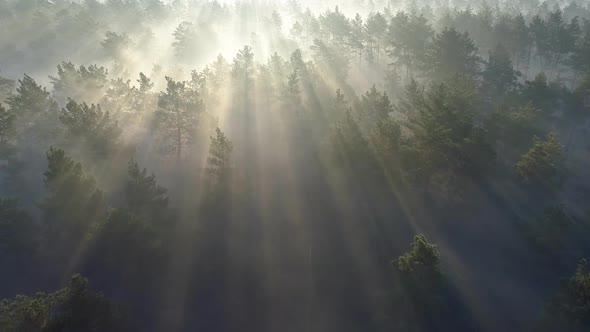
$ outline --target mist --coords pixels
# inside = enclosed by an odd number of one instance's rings
[[[581,331],[590,329],[590,277],[585,258],[589,257],[590,137],[590,1],[436,1],[370,0],[318,1],[0,0],[0,265],[0,331]]]

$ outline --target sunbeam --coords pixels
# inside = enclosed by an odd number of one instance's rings
[[[0,261],[5,265],[0,285],[0,332],[122,331],[590,331],[588,252],[590,179],[588,151],[590,96],[590,1],[342,0],[325,2],[302,0],[0,0]]]

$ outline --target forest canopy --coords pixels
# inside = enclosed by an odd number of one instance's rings
[[[299,0],[253,1],[181,0],[0,0],[0,265],[0,331],[112,331],[590,331],[589,279],[586,260],[590,255],[590,139],[590,2],[586,0],[497,0],[475,1],[348,0],[323,2]]]

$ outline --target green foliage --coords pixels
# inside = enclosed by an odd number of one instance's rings
[[[301,39],[303,32],[303,26],[297,21],[295,21],[295,22],[290,30],[290,33],[293,37]]]
[[[477,48],[467,32],[461,34],[454,28],[446,28],[441,32],[435,35],[434,40],[427,53],[427,59],[425,65],[426,70],[435,80],[445,80],[451,78],[457,74],[463,75],[470,78],[477,76],[480,59],[477,53]]]
[[[355,50],[358,55],[359,59],[359,69],[362,63],[362,56],[364,51],[366,47],[366,43],[367,35],[363,20],[361,16],[357,13],[354,19],[350,21],[350,34],[348,38],[348,43],[351,48]]]
[[[84,141],[92,152],[101,157],[107,156],[116,150],[118,146],[120,136],[122,131],[118,126],[116,121],[112,120],[108,111],[103,112],[100,106],[93,104],[89,106],[85,103],[79,104],[70,99],[65,107],[60,111],[59,116],[60,121],[65,125],[73,141]]]
[[[369,136],[369,141],[373,150],[381,165],[388,174],[397,174],[399,171],[401,160],[401,150],[402,138],[401,127],[398,122],[390,118],[387,118],[377,123],[375,128],[371,132]]]
[[[39,238],[39,227],[25,211],[19,208],[17,200],[0,198],[0,254],[6,255],[17,254],[31,254],[35,252]]]
[[[503,46],[499,45],[490,53],[485,68],[482,73],[483,82],[482,83],[482,90],[484,94],[494,99],[505,94],[507,92],[516,87],[518,76],[520,73],[514,70],[510,57],[510,55]]]
[[[11,79],[0,76],[0,103],[2,103],[10,94],[14,88],[15,84],[15,81]]]
[[[125,188],[125,194],[127,206],[127,210],[135,217],[140,219],[152,229],[159,233],[159,236],[165,237],[171,230],[174,224],[174,216],[169,207],[169,198],[167,194],[167,189],[157,184],[155,174],[148,175],[146,168],[141,169],[135,161],[131,160],[128,166],[128,179]]]
[[[495,152],[485,139],[485,130],[474,125],[471,92],[456,84],[451,87],[444,84],[433,85],[428,91],[424,91],[414,82],[407,87],[405,96],[400,101],[397,108],[408,117],[404,124],[413,133],[406,144],[407,158],[405,162],[406,171],[435,192],[440,192],[447,196],[446,191],[453,192],[458,189],[454,179],[458,177],[481,177],[486,170],[492,165],[495,158]]]
[[[233,80],[239,85],[243,85],[244,91],[247,91],[253,84],[253,77],[255,68],[254,65],[254,55],[250,46],[246,45],[240,50],[234,59],[232,66],[231,72]]]
[[[194,26],[191,22],[183,21],[176,28],[173,34],[175,41],[171,44],[175,49],[176,56],[182,59],[185,59],[196,51],[197,44],[196,43],[196,34]]]
[[[549,128],[558,131],[572,153],[571,163],[582,175],[587,159],[583,149],[590,85],[590,27],[588,6],[531,0],[478,5],[474,12],[467,1],[417,1],[356,0],[346,11],[362,5],[362,13],[349,18],[337,6],[317,16],[309,9],[303,10],[296,0],[289,0],[290,10],[262,1],[242,1],[235,5],[215,1],[101,0],[0,0],[0,28],[9,32],[0,37],[0,59],[17,72],[30,63],[38,73],[57,57],[110,60],[101,67],[60,63],[50,92],[25,74],[15,91],[13,82],[0,78],[0,139],[1,192],[22,197],[29,207],[45,194],[38,225],[12,200],[0,199],[0,250],[4,259],[25,257],[15,266],[6,265],[4,291],[79,268],[99,273],[102,284],[120,286],[121,296],[130,296],[149,326],[157,318],[160,327],[179,331],[184,323],[234,328],[256,322],[269,310],[243,307],[255,292],[271,306],[278,299],[294,300],[297,307],[308,299],[297,292],[309,290],[309,322],[302,324],[336,330],[353,321],[348,330],[375,330],[365,320],[374,308],[366,296],[382,288],[383,271],[371,265],[392,249],[387,238],[423,215],[439,219],[465,219],[472,213],[490,214],[505,224],[522,212],[539,191],[515,189],[512,177],[495,164],[495,149],[524,182],[555,188],[561,183],[566,156],[556,136],[532,140]],[[457,322],[474,318],[464,297],[448,303],[439,250],[422,235],[417,235],[410,250],[396,259],[388,301],[389,331],[450,331],[475,330],[436,325],[441,318]],[[4,302],[0,306],[0,331],[75,331],[118,330],[100,323],[101,312],[85,315],[86,325],[71,313],[85,306],[83,302],[61,302],[62,293]],[[122,128],[148,166],[155,163],[154,145],[187,161],[160,165],[176,197],[203,191],[204,195],[182,199],[178,218],[170,203],[169,194],[147,170],[131,159],[126,176],[120,176]],[[562,207],[551,206],[523,227],[539,247],[576,246],[567,239],[572,222]],[[94,158],[79,159],[98,171],[109,193],[110,210],[94,179],[62,150],[50,148],[44,188],[32,188],[43,151],[51,144],[69,147],[72,154],[91,150]],[[214,62],[187,75],[184,64],[200,64],[217,46],[215,40],[231,31],[235,24],[236,39],[221,40],[225,47],[251,37],[260,58],[272,54],[265,64],[257,63],[251,46],[243,46],[230,65],[220,54]],[[586,329],[586,298],[565,292],[554,310],[574,323],[574,329]],[[207,121],[214,112],[240,143],[238,159],[229,138],[218,127],[206,153],[195,141],[215,126]],[[425,227],[452,241],[467,241],[489,223],[484,220],[478,227]],[[480,251],[493,268],[504,257],[501,250],[485,251],[485,240],[461,257],[469,270]],[[563,197],[574,213],[582,209],[576,197],[585,190],[586,176],[568,183]],[[340,300],[333,313],[339,322],[315,314],[314,303],[328,304]],[[133,83],[129,75],[156,57],[160,63]],[[465,200],[466,209],[439,207],[437,197]],[[212,322],[198,323],[203,313],[182,317],[183,311],[206,307]],[[496,326],[516,326],[526,319],[517,312]],[[22,188],[5,186],[21,170],[27,177]],[[22,252],[36,250],[47,257],[32,264]],[[503,240],[512,228],[500,223],[493,233]],[[589,277],[585,271],[574,288],[583,295]],[[538,271],[531,270],[508,282],[528,282]],[[526,256],[532,248],[509,242],[505,244]],[[293,41],[280,30],[293,22]],[[493,310],[485,323],[475,317],[473,325],[489,323],[499,311]],[[504,303],[503,293],[481,305]],[[153,92],[161,83],[167,72],[165,92]],[[158,287],[170,281],[177,283],[169,292]],[[163,310],[147,313],[161,298]],[[377,280],[359,291],[358,281]],[[410,83],[398,101],[399,88],[410,79]],[[109,77],[106,68],[114,67],[119,77]],[[198,160],[207,162],[204,170],[193,166]],[[317,149],[321,140],[327,140],[327,150]],[[416,221],[416,230],[433,220]],[[152,121],[154,132],[146,132],[147,121]],[[294,276],[283,276],[285,270],[298,271]],[[519,69],[525,72],[522,86],[519,82]],[[305,315],[296,309],[291,319]],[[240,195],[244,188],[256,195]],[[384,221],[399,215],[400,222]],[[143,58],[128,57],[130,50]],[[107,163],[96,165],[98,155]],[[65,128],[65,137],[54,135]]]
[[[209,92],[208,77],[212,74],[208,66],[204,66],[206,67],[200,72],[196,70],[191,71],[191,79],[189,82],[189,87],[194,91],[198,92],[200,96],[204,99],[208,99]]]
[[[416,269],[438,271],[440,258],[440,254],[436,248],[436,246],[428,242],[424,235],[420,234],[414,237],[414,240],[411,245],[412,249],[399,257],[395,263],[400,272],[411,273]]]
[[[376,58],[378,64],[380,63],[381,45],[383,45],[387,30],[387,22],[384,16],[379,12],[371,13],[367,18],[365,25],[367,35],[368,51],[368,59],[371,63]]]
[[[323,14],[319,18],[319,22],[323,33],[329,34],[332,44],[342,44],[349,33],[350,29],[350,25],[348,20],[339,10],[337,5],[334,11],[328,10]]]
[[[283,85],[282,92],[282,97],[283,103],[285,108],[291,112],[300,113],[301,111],[301,100],[300,81],[299,76],[297,70],[295,70],[288,77],[287,83]]]
[[[394,282],[393,287],[388,294],[390,312],[385,314],[388,329],[392,330],[415,331],[422,331],[437,330],[446,310],[444,305],[446,300],[446,286],[444,278],[439,269],[440,261],[440,255],[435,245],[428,242],[424,235],[420,234],[415,236],[411,245],[412,249],[399,257],[394,263],[397,278]]]
[[[573,276],[563,281],[558,292],[546,305],[543,316],[538,324],[537,331],[584,331],[590,329],[590,274],[587,269],[587,263],[585,259],[581,259]]]
[[[151,91],[153,90],[154,84],[151,79],[146,76],[145,74],[140,72],[139,77],[136,81],[139,85],[139,89],[134,86],[129,92],[129,96],[128,99],[130,99],[131,103],[129,111],[136,112],[144,112],[148,114],[156,110],[157,100],[157,95]]]
[[[16,94],[11,95],[7,100],[7,103],[13,113],[20,117],[25,117],[27,122],[37,117],[42,113],[56,111],[57,109],[57,105],[54,100],[50,97],[50,93],[43,87],[35,82],[35,80],[29,76],[25,74],[22,80],[18,80],[19,86],[16,90]]]
[[[144,94],[150,92],[154,85],[151,81],[144,73],[140,72],[139,77],[140,78],[136,81],[140,84],[139,91]]]
[[[360,110],[360,122],[364,132],[370,132],[377,123],[384,121],[388,118],[393,110],[393,108],[390,100],[386,93],[378,91],[374,84],[371,89],[364,94],[361,99]]]
[[[0,103],[0,183],[4,184],[4,189],[15,194],[23,167],[22,162],[18,160],[17,151],[17,135],[15,125],[16,117],[12,111],[6,110]]]
[[[97,224],[105,219],[106,207],[102,191],[97,187],[93,178],[83,173],[81,164],[73,161],[63,150],[51,147],[47,153],[48,167],[44,174],[44,181],[47,195],[41,206],[46,234],[47,247],[45,252],[51,256],[56,255],[62,259],[74,253],[87,238]]]
[[[580,28],[576,17],[570,24],[564,21],[561,10],[557,9],[557,10],[550,12],[547,18],[545,26],[546,26],[545,35],[541,36],[545,38],[544,43],[540,43],[541,48],[545,62],[544,64],[550,68],[553,73],[565,57],[567,55],[573,51],[577,37]]]
[[[172,151],[176,152],[177,158],[180,159],[183,147],[193,143],[196,137],[196,129],[198,125],[199,116],[203,108],[203,104],[197,92],[190,89],[187,82],[177,82],[166,76],[167,84],[166,92],[161,92],[158,101],[159,110],[156,113],[153,124],[157,132],[160,144],[164,151]]]
[[[130,38],[126,33],[120,34],[112,31],[108,31],[105,36],[105,40],[101,41],[101,45],[106,55],[114,60],[119,60],[125,58],[127,49],[133,46]]]
[[[167,249],[173,225],[172,223],[163,224],[167,221],[171,221],[164,216],[165,211],[157,211],[159,216],[150,216],[143,213],[138,214],[126,209],[111,209],[104,221],[97,225],[93,232],[90,250],[87,261],[94,266],[98,266],[121,278],[127,282],[144,285],[156,276],[151,274],[154,265],[164,264],[168,254]]]
[[[542,72],[535,77],[533,81],[526,81],[521,93],[526,102],[531,102],[534,107],[539,108],[547,112],[554,111],[557,105],[559,95],[548,83],[546,74]]]
[[[428,21],[424,16],[413,13],[398,12],[391,20],[388,30],[387,41],[390,46],[387,53],[396,60],[396,63],[405,66],[408,73],[412,73],[415,68],[422,68],[425,64],[425,55],[434,35],[434,31]]]
[[[524,147],[528,147],[534,135],[539,131],[537,127],[537,115],[531,104],[520,107],[506,107],[500,106],[494,110],[486,121],[486,126],[492,141],[500,143],[507,150],[514,150],[518,151]]]
[[[89,288],[88,281],[79,275],[74,275],[67,287],[49,294],[38,293],[33,297],[19,295],[14,299],[5,299],[0,302],[0,330],[7,332],[48,332],[85,331],[108,332],[139,331],[113,303],[102,295]]]
[[[590,74],[590,28],[587,28],[586,30],[582,35],[575,43],[571,57],[569,60],[570,65],[578,72],[583,73]],[[585,23],[588,27],[590,27],[590,21],[586,20]]]
[[[108,109],[112,110],[114,114],[120,114],[120,112],[129,112],[134,111],[137,88],[131,86],[131,80],[123,80],[122,78],[118,78],[110,81],[110,85],[106,92],[103,104]]]
[[[51,83],[53,84],[53,93],[58,102],[65,103],[68,98],[79,101],[84,101],[92,103],[97,102],[100,97],[102,97],[108,86],[108,70],[103,67],[99,67],[95,65],[91,65],[87,67],[83,66],[76,68],[74,64],[70,62],[62,62],[57,68],[57,76],[50,76]]]
[[[154,175],[148,175],[146,168],[140,169],[137,163],[133,160],[129,162],[128,173],[128,180],[125,187],[125,191],[127,204],[126,208],[111,209],[106,218],[95,227],[92,236],[92,243],[89,262],[99,265],[129,282],[138,284],[137,280],[142,279],[141,285],[145,286],[145,282],[153,280],[150,271],[154,264],[164,264],[168,254],[168,247],[175,224],[172,212],[168,207],[169,200],[166,189],[158,185]]]
[[[13,140],[14,136],[14,123],[15,117],[14,113],[7,110],[0,104],[0,159],[3,159]]]
[[[11,133],[15,149],[13,152],[31,147],[40,146],[44,149],[48,146],[44,144],[49,140],[55,139],[56,134],[59,132],[57,116],[58,107],[56,103],[45,88],[38,84],[29,76],[25,74],[22,80],[19,80],[19,85],[16,90],[6,101],[9,107],[9,113],[13,122]],[[18,177],[13,173],[13,178]]]
[[[313,56],[314,62],[326,77],[333,77],[338,82],[344,82],[348,76],[349,66],[349,62],[342,52],[340,52],[335,48],[330,46],[320,39],[314,39],[313,44],[309,47],[313,52]]]
[[[207,171],[217,184],[227,184],[231,175],[233,146],[231,142],[219,128],[216,128],[216,136],[211,138],[211,142],[209,148],[209,156],[207,160]]]
[[[133,213],[140,216],[154,218],[162,213],[168,206],[169,199],[167,195],[167,189],[158,185],[154,174],[148,175],[146,168],[140,169],[136,161],[130,160],[128,167],[128,172],[129,178],[126,185],[125,191],[128,209]]]
[[[516,164],[516,173],[524,183],[542,187],[549,189],[556,189],[560,187],[562,182],[565,169],[565,153],[556,133],[548,133],[546,140],[535,137],[533,145],[526,153],[522,155],[520,159]]]
[[[359,174],[367,171],[367,167],[372,167],[372,155],[367,141],[364,137],[358,124],[354,119],[349,109],[337,124],[333,126],[329,134],[330,147],[333,159],[340,167],[353,168]]]

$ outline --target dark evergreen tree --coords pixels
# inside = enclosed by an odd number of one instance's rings
[[[502,45],[498,45],[494,50],[490,52],[482,74],[483,79],[481,89],[484,95],[493,100],[504,95],[509,91],[515,88],[517,84],[517,80],[520,73],[515,71],[511,61],[510,56],[506,50]]]
[[[559,188],[563,180],[565,168],[565,153],[556,133],[552,133],[548,134],[545,140],[535,137],[533,145],[520,159],[516,165],[516,171],[521,180],[527,184],[544,187],[550,189],[554,189]]]
[[[48,166],[44,176],[44,181],[47,194],[40,206],[43,213],[43,225],[45,233],[45,241],[42,252],[50,257],[53,262],[60,262],[72,266],[84,251],[85,244],[96,225],[103,221],[106,214],[106,206],[103,193],[96,185],[94,179],[83,172],[81,164],[74,161],[62,150],[51,147],[47,153]]]
[[[387,43],[390,46],[387,51],[390,56],[395,59],[395,63],[405,67],[407,74],[411,75],[416,68],[423,68],[426,60],[425,56],[434,36],[434,31],[425,17],[412,14],[408,14],[404,12],[398,12],[391,20],[388,28]]]
[[[209,157],[207,160],[207,170],[216,185],[225,185],[229,184],[232,167],[232,158],[233,146],[231,142],[219,128],[216,128],[216,133],[215,137],[211,137],[211,141],[209,149]]]
[[[51,83],[53,84],[53,94],[55,99],[61,104],[65,104],[69,98],[73,100],[94,103],[98,102],[103,95],[108,87],[108,71],[106,68],[93,65],[87,67],[83,66],[76,68],[74,64],[70,62],[62,62],[57,68],[57,76],[50,76]]]
[[[14,199],[8,199],[0,198],[0,255],[5,256],[21,255],[23,254],[27,255],[35,254],[37,249],[38,243],[40,239],[39,225],[23,210],[18,205],[18,201]]]
[[[194,143],[196,136],[196,131],[199,121],[199,116],[203,109],[203,105],[198,93],[192,90],[188,87],[186,82],[177,82],[166,76],[167,84],[166,92],[161,92],[158,101],[159,110],[157,112],[153,123],[159,138],[161,148],[165,151],[172,151],[176,153],[177,159],[180,159],[182,155],[182,149],[187,145]]]
[[[582,331],[590,328],[590,274],[587,268],[587,263],[585,259],[581,259],[577,266],[576,273],[569,278],[562,281],[560,288],[556,295],[547,302],[542,319],[538,322],[537,331]]]
[[[72,140],[77,142],[84,141],[89,149],[98,156],[102,157],[107,156],[112,153],[118,148],[119,142],[119,138],[122,132],[118,126],[116,121],[112,120],[108,111],[103,112],[100,106],[93,104],[89,106],[85,103],[79,104],[73,100],[69,100],[65,108],[63,108],[59,114],[60,121],[65,125]]]
[[[78,275],[74,275],[67,287],[49,294],[38,293],[33,297],[19,295],[12,299],[7,299],[0,301],[0,330],[8,332],[19,332],[23,331],[32,332],[83,331],[109,332],[138,331],[137,327],[128,319],[116,305],[101,294],[96,292],[89,287],[88,280]]]
[[[427,53],[427,59],[425,63],[426,70],[432,78],[439,80],[446,80],[457,74],[464,75],[470,78],[474,78],[479,71],[479,65],[480,59],[477,53],[477,48],[467,32],[461,34],[454,28],[446,28],[441,32],[436,34],[434,40]]]
[[[392,288],[386,296],[388,303],[386,307],[390,308],[390,312],[384,314],[383,324],[390,329],[402,329],[406,331],[425,331],[444,328],[442,323],[445,312],[445,302],[447,298],[446,282],[440,268],[440,254],[436,246],[427,241],[423,234],[415,236],[411,246],[411,250],[405,253],[393,262],[395,270],[394,276],[397,277]]]

